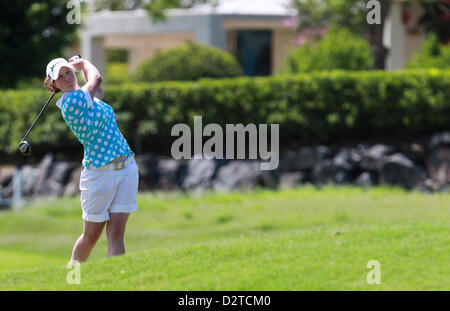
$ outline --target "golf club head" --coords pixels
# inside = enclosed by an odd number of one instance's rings
[[[26,141],[21,141],[19,145],[19,148],[22,154],[26,156],[30,156],[31,154],[31,148],[30,144]]]

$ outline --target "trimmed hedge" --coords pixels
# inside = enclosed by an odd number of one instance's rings
[[[172,126],[181,121],[192,125],[194,115],[203,115],[203,127],[208,123],[218,123],[224,127],[228,123],[280,123],[280,148],[304,144],[326,144],[336,142],[394,137],[400,139],[416,137],[450,129],[450,71],[429,70],[386,72],[379,71],[357,72],[334,71],[294,76],[283,76],[259,78],[241,78],[217,80],[202,80],[198,82],[170,82],[154,84],[127,84],[104,87],[105,101],[115,109],[119,126],[134,149],[134,133],[140,133],[144,150],[157,153],[170,152],[170,144],[177,138],[170,135]],[[50,94],[42,90],[12,91],[1,91],[0,102],[0,151],[2,155],[18,155],[18,144]],[[54,99],[34,128],[29,140],[34,150],[73,153],[82,149],[66,125],[59,110],[54,104]]]

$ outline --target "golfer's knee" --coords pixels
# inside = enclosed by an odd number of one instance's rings
[[[100,237],[101,235],[101,233],[83,233],[82,237],[84,242],[89,244],[92,245],[96,243]]]
[[[123,234],[121,231],[117,231],[111,230],[107,235],[107,239],[109,244],[116,244],[123,243],[124,237],[123,238]]]

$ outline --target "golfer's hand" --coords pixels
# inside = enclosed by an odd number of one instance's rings
[[[50,92],[54,92],[56,89],[52,84],[49,77],[47,77],[44,81],[44,87],[46,87]]]
[[[83,71],[84,67],[84,60],[81,58],[76,58],[76,56],[75,56],[71,58],[67,61],[74,67],[75,71],[75,72],[79,72]]]

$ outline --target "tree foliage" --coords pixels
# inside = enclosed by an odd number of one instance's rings
[[[38,76],[45,77],[45,67],[50,59],[60,57],[64,48],[73,44],[76,39],[75,31],[78,24],[69,24],[66,19],[67,15],[69,11],[66,0],[39,0],[27,1],[3,0],[0,12],[0,66],[2,73],[0,76],[0,87],[7,88],[14,88],[20,80]]]
[[[366,25],[366,6],[367,0],[294,0],[295,7],[296,7],[299,20],[301,26],[306,28],[333,24],[350,29],[352,31],[358,33],[363,33]]]
[[[450,43],[450,1],[446,0],[442,0],[426,1],[422,0],[422,4],[424,12],[418,23],[419,25],[423,25],[428,32],[431,32],[436,34],[440,42],[446,44]]]
[[[407,63],[406,68],[429,68],[450,69],[450,46],[444,46],[440,43],[437,34],[431,34],[424,43],[422,49],[413,55],[412,59]]]
[[[366,18],[369,9],[367,8],[368,0],[294,0],[298,13],[300,27],[304,28],[328,25],[335,25],[346,28],[359,35],[368,35],[371,43],[372,51],[374,58],[374,63],[373,67],[377,69],[383,69],[387,52],[383,45],[383,30],[385,20],[389,12],[392,1],[388,0],[379,0],[381,10],[381,24],[368,25]],[[437,34],[440,42],[446,44],[450,43],[450,2],[447,0],[407,0],[402,3],[404,9],[406,9],[414,2],[419,3],[422,7],[424,12],[417,22],[417,26],[423,26],[427,32]]]
[[[103,10],[105,9],[114,11],[121,10],[133,10],[138,8],[142,8],[146,9],[149,15],[153,22],[159,22],[163,21],[167,18],[165,10],[169,9],[182,8],[190,8],[194,6],[199,4],[203,4],[207,3],[216,4],[218,0],[146,0],[95,0],[95,10]]]
[[[373,62],[369,43],[364,39],[354,35],[353,33],[346,29],[340,28],[341,29],[332,28],[324,39],[317,42],[309,39],[303,46],[293,49],[288,55],[285,66],[285,70],[289,73],[294,74],[302,72],[308,72],[339,69],[344,70],[370,70]]]
[[[94,9],[95,11],[106,10],[114,11],[127,10],[134,10],[140,7],[143,1],[141,0],[95,0],[94,5]]]

